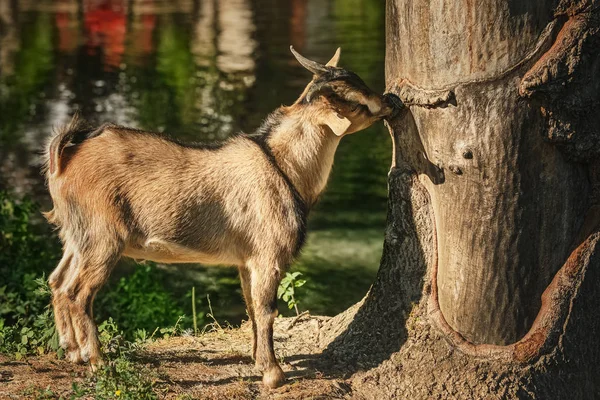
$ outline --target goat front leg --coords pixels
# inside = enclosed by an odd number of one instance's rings
[[[251,322],[253,338],[252,339],[252,359],[256,361],[256,349],[257,335],[256,322],[254,312],[254,308],[252,300],[251,285],[251,274],[249,269],[245,266],[239,268],[240,278],[242,290],[246,305],[249,318]]]
[[[281,276],[279,265],[271,263],[249,262],[246,264],[250,271],[251,281],[251,296],[255,321],[256,343],[256,352],[255,356],[256,366],[263,374],[263,384],[270,388],[274,388],[280,386],[285,380],[285,376],[276,359],[273,346],[273,327],[274,319],[277,313],[277,289],[280,282]]]

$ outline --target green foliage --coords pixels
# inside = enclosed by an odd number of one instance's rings
[[[195,65],[193,60],[193,56],[189,49],[185,34],[180,25],[169,19],[164,21],[165,23],[164,27],[160,30],[157,48],[157,69],[162,75],[166,83],[175,93],[175,100],[179,114],[180,121],[184,124],[190,123],[194,115],[194,101],[195,93],[193,85],[190,85],[194,76],[195,70]]]
[[[162,328],[158,329],[160,333],[163,338],[168,338],[172,336],[176,336],[181,334],[182,333],[182,329],[180,324],[181,322],[184,318],[184,316],[180,316],[175,323],[176,324],[170,327]]]
[[[152,263],[137,266],[131,275],[119,278],[118,282],[107,285],[104,292],[99,294],[96,306],[99,321],[110,317],[119,322],[119,326],[125,331],[128,339],[132,339],[137,328],[152,331],[156,328],[171,325],[180,315],[184,314],[182,306],[174,299],[172,295],[161,283],[165,281],[166,275]]]
[[[28,326],[23,324],[22,320],[18,320],[16,324],[6,326],[4,321],[0,319],[0,352],[14,354],[15,358],[18,360],[29,354],[44,354],[50,351],[58,351],[61,358],[63,350],[59,348],[58,335],[55,328],[52,310],[48,308],[42,313],[37,315],[32,326]]]
[[[149,370],[140,366],[128,358],[121,357],[110,363],[98,371],[95,377],[95,385],[91,388],[87,390],[74,389],[75,395],[81,397],[92,396],[96,399],[114,399],[112,398],[137,400],[138,399],[158,399],[157,394],[153,391],[154,385],[148,376]]]
[[[287,303],[289,309],[294,308],[298,316],[299,314],[298,305],[298,301],[296,298],[296,294],[295,289],[303,286],[307,281],[303,279],[296,279],[303,274],[300,272],[295,272],[291,273],[287,272],[285,277],[282,280],[278,288],[277,295],[278,298],[281,299]]]
[[[39,312],[43,311],[48,302],[48,291],[37,291],[40,282],[37,278],[48,272],[57,262],[60,250],[53,240],[47,240],[51,233],[47,226],[32,220],[32,216],[38,211],[37,207],[30,201],[26,199],[18,201],[13,200],[6,192],[0,192],[0,278],[0,319],[4,319],[6,324],[13,324],[20,320],[25,324],[31,324]]]
[[[1,279],[0,284],[0,352],[13,354],[18,360],[27,354],[42,354],[48,351],[58,349],[58,338],[54,327],[53,314],[49,306],[50,300],[50,291],[45,278],[45,272],[56,262],[59,248],[46,239],[50,234],[48,229],[31,220],[31,216],[37,211],[37,207],[28,200],[15,201],[5,192],[0,192],[0,275]]]
[[[37,387],[32,387],[24,391],[23,395],[29,398],[33,398],[37,400],[46,400],[63,399],[63,397],[59,397],[56,393],[51,390],[50,385],[44,389]]]
[[[123,333],[111,317],[98,326],[99,334],[103,352],[107,360],[106,364],[93,375],[85,380],[81,385],[74,382],[72,399],[84,398],[105,399],[154,399],[158,398],[155,388],[153,373],[148,369],[135,362],[135,354],[150,338],[146,337],[146,332],[140,329],[136,333],[138,339],[133,342],[125,340]],[[171,331],[178,331],[175,326]]]

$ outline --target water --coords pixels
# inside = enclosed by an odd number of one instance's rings
[[[310,74],[297,63],[289,51],[290,44],[307,57],[324,62],[330,58],[338,46],[343,47],[340,65],[357,72],[374,90],[383,91],[384,31],[384,2],[377,0],[294,0],[82,1],[22,1],[0,0],[0,187],[31,196],[48,209],[49,198],[39,171],[39,151],[54,126],[67,122],[75,110],[80,110],[85,118],[95,123],[112,122],[155,131],[164,131],[183,140],[208,141],[223,139],[238,131],[252,132],[267,114],[280,105],[293,103],[310,79]],[[309,283],[299,290],[300,308],[323,314],[335,314],[357,301],[365,294],[375,275],[379,261],[385,218],[386,176],[391,156],[391,141],[380,123],[367,130],[345,138],[341,143],[327,191],[311,216],[308,243],[302,255],[293,268],[304,273]],[[215,312],[236,322],[244,314],[234,269],[177,267],[164,267],[174,273],[173,290],[187,291],[191,285],[218,288]]]

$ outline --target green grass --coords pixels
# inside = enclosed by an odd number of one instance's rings
[[[333,229],[316,231],[309,234],[307,244],[300,257],[291,269],[302,272],[306,284],[297,290],[300,310],[307,310],[316,315],[334,315],[345,310],[364,296],[372,283],[378,267],[381,254],[383,233],[377,229]],[[286,311],[283,315],[291,315]]]

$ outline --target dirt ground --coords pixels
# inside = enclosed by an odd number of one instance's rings
[[[263,387],[259,373],[255,372],[251,356],[251,330],[248,323],[237,329],[220,329],[198,336],[185,336],[158,340],[147,345],[138,355],[138,362],[146,367],[156,376],[155,383],[160,398],[171,399],[183,398],[206,399],[312,399],[351,398],[351,388],[345,380],[332,373],[318,370],[316,360],[320,354],[319,339],[320,329],[327,318],[305,315],[298,318],[277,318],[275,326],[275,350],[288,379],[286,386],[272,390]],[[73,381],[81,384],[89,373],[88,367],[69,363],[52,354],[19,361],[0,355],[0,399],[13,399],[34,398],[36,390],[50,388],[54,394],[70,397]]]

